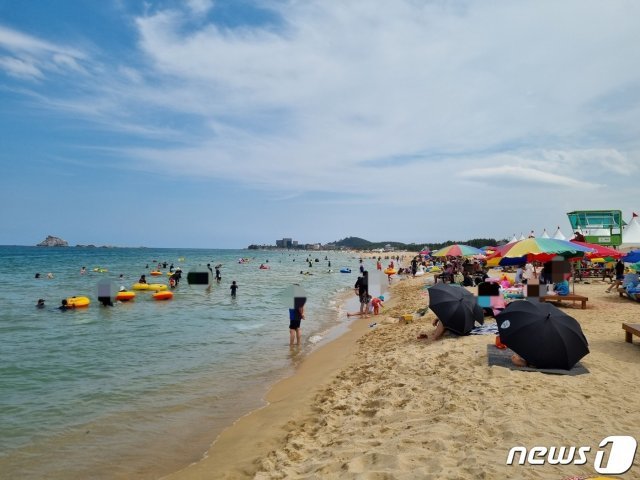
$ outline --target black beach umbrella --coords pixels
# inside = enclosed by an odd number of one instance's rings
[[[436,315],[440,320],[445,328],[460,335],[466,335],[473,329],[475,320],[482,324],[484,320],[483,310],[478,304],[475,296],[464,288],[459,286],[442,283],[438,283],[428,289],[429,297],[429,307]]]
[[[573,318],[551,304],[537,301],[522,300],[512,302],[500,313],[496,317],[501,341],[529,363],[538,368],[557,368],[569,370],[583,357],[589,353],[588,343],[578,322]]]

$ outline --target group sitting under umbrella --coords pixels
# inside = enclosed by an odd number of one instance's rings
[[[513,361],[517,366],[533,366],[544,369],[572,369],[577,362],[589,352],[588,343],[577,321],[551,304],[526,299],[512,302],[495,316],[498,327],[500,343],[514,351]],[[463,287],[442,283],[438,283],[428,289],[429,299],[429,307],[436,315],[433,325],[437,328],[432,338],[439,339],[448,331],[458,335],[466,335],[470,333],[476,322],[482,325],[484,321],[484,311],[477,297]],[[516,259],[523,261],[541,260],[548,261],[553,257],[560,255],[565,259],[582,256],[586,253],[596,253],[589,246],[563,241],[548,239],[525,239],[497,251],[495,254],[505,259]]]

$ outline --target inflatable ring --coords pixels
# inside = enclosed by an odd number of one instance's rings
[[[74,296],[66,299],[67,302],[67,306],[73,308],[79,308],[88,307],[90,303],[90,299],[88,297],[84,296]]]
[[[126,301],[132,300],[134,299],[136,295],[134,292],[128,291],[120,291],[116,296],[116,300],[119,301],[125,302]]]
[[[173,293],[170,291],[158,291],[160,292],[156,292],[151,296],[156,300],[169,300],[173,298]]]

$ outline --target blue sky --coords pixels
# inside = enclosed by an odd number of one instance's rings
[[[2,172],[0,244],[35,244],[51,233],[76,244],[135,246],[235,248],[291,236],[302,242],[328,242],[352,235],[378,241],[424,242],[489,236],[498,238],[560,228],[570,234],[566,212],[579,209],[621,209],[626,220],[640,208],[638,195],[640,120],[640,2],[631,1],[384,1],[351,2],[250,0],[131,1],[31,0],[27,2],[0,0],[0,167]]]

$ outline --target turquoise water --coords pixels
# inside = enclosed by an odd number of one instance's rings
[[[354,285],[359,259],[341,253],[228,250],[0,247],[0,259],[4,273],[0,278],[0,290],[3,303],[0,328],[0,478],[97,478],[156,478],[198,460],[222,428],[261,404],[268,385],[290,372],[303,355],[335,326],[345,322],[338,299]],[[135,301],[104,308],[96,301],[97,281],[108,277],[129,287],[144,273],[152,280],[167,284],[167,277],[149,277],[154,261],[166,261],[187,271],[197,265],[222,263],[222,282],[207,290],[188,286],[185,274],[171,301],[154,301],[147,292],[138,292]],[[304,346],[299,350],[288,349],[288,317],[285,288],[293,283],[301,283],[308,295],[303,332]],[[63,312],[56,309],[62,298],[74,295],[91,297],[91,307]],[[239,286],[237,299],[231,299],[229,286],[234,279]],[[38,297],[46,299],[46,309],[35,309]],[[353,274],[336,273],[344,264],[352,268]],[[259,264],[269,260],[270,270],[258,270]],[[366,269],[374,270],[374,260],[365,260]],[[240,257],[253,257],[249,263],[238,264]],[[97,267],[109,269],[104,273],[92,272]],[[327,254],[334,272],[328,273]],[[305,263],[308,256],[320,262]],[[85,275],[79,274],[82,266],[88,267]],[[34,279],[36,271],[46,278]],[[314,273],[300,276],[300,270]]]

